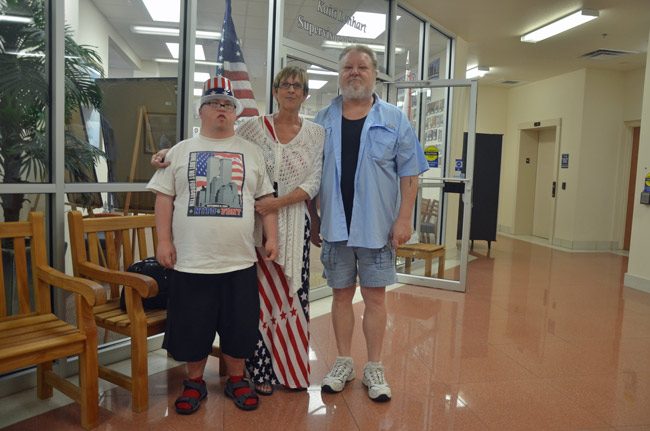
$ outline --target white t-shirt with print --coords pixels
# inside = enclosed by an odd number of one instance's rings
[[[152,191],[174,196],[174,202],[172,226],[173,241],[177,254],[175,270],[192,273],[226,273],[250,267],[257,261],[254,242],[255,199],[274,192],[273,187],[267,174],[262,153],[257,146],[237,136],[224,139],[211,139],[200,135],[178,143],[172,147],[164,158],[171,163],[167,168],[157,170],[146,187]]]

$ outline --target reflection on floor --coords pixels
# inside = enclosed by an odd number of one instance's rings
[[[650,294],[624,288],[622,282],[628,258],[610,253],[569,253],[500,236],[489,255],[475,246],[476,259],[469,264],[469,291],[464,294],[401,285],[387,293],[388,323],[384,352],[387,375],[393,390],[393,401],[377,405],[368,399],[359,375],[341,394],[322,394],[318,385],[336,354],[329,313],[311,319],[311,388],[301,392],[279,390],[271,397],[263,397],[261,407],[255,412],[241,412],[223,394],[214,359],[210,359],[207,374],[209,395],[196,414],[184,418],[173,412],[173,401],[179,392],[184,368],[167,359],[163,351],[151,354],[150,407],[146,413],[132,414],[128,394],[120,388],[106,389],[102,382],[100,430],[146,430],[214,429],[233,430],[424,430],[459,429],[482,430],[580,430],[587,429],[650,430]],[[58,430],[77,429],[79,410],[77,405],[37,400],[33,390],[0,400],[0,425],[9,430]],[[360,320],[361,302],[354,305],[357,314],[353,354],[358,370],[362,367],[366,357]],[[320,301],[312,306],[314,316],[329,309]],[[55,409],[39,414],[43,405],[52,405]]]

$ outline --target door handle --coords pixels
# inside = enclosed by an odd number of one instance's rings
[[[552,184],[552,197],[555,198],[556,196],[556,189],[557,185],[556,181],[553,181]]]

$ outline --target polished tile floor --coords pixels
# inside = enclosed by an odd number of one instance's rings
[[[477,241],[469,273],[469,290],[465,295],[412,286],[400,286],[387,292],[389,318],[384,361],[393,392],[393,401],[377,405],[368,399],[359,375],[341,394],[321,394],[318,384],[337,353],[328,313],[311,319],[311,388],[298,392],[279,390],[271,397],[264,397],[258,411],[242,412],[224,397],[216,369],[216,359],[210,358],[206,375],[210,394],[196,414],[187,417],[174,414],[172,406],[183,378],[183,367],[167,359],[161,350],[149,355],[155,365],[150,380],[150,409],[137,415],[131,412],[129,396],[124,390],[103,385],[100,430],[179,430],[183,429],[268,430],[650,430],[650,295],[622,286],[628,258],[612,253],[572,253],[501,236],[489,254]],[[0,426],[8,430],[60,430],[77,429],[79,411],[76,405],[37,400],[31,392],[0,400]],[[357,315],[353,356],[360,371],[366,358],[361,326],[362,303],[354,304]],[[48,402],[54,409],[22,419],[25,411],[35,411]],[[313,311],[324,306],[315,302]]]

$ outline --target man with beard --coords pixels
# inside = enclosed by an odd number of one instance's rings
[[[333,290],[332,319],[339,357],[323,380],[322,391],[333,393],[339,392],[356,376],[351,355],[351,345],[355,319],[352,304],[358,278],[364,303],[363,326],[368,359],[363,372],[363,384],[368,387],[368,396],[375,401],[389,401],[392,393],[384,375],[381,353],[386,324],[385,287],[396,282],[395,249],[409,239],[412,233],[413,207],[417,192],[417,176],[427,169],[427,164],[420,144],[404,113],[396,107],[383,101],[374,93],[377,74],[377,60],[374,52],[365,45],[354,45],[343,50],[339,58],[339,84],[342,94],[316,116],[315,122],[324,126],[326,134],[321,185],[319,196],[321,213],[320,233],[318,237],[318,217],[313,217],[312,241],[317,245],[322,244],[321,258],[328,284]]]

